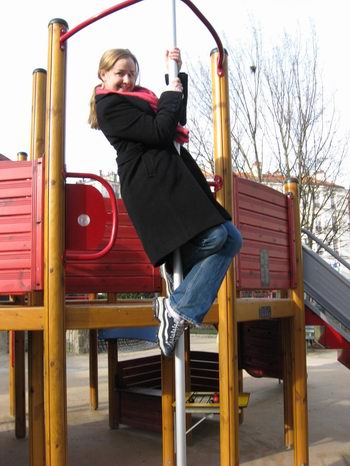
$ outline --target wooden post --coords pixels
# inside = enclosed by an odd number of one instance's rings
[[[14,373],[15,359],[15,349],[14,342],[15,332],[11,330],[9,332],[9,413],[11,416],[15,416],[15,378]]]
[[[44,403],[43,354],[44,350],[43,345],[43,334],[39,331],[28,332],[28,391],[29,405],[28,409],[29,427],[29,462],[30,466],[45,466],[45,437],[44,414]]]
[[[25,383],[25,331],[16,331],[14,334],[14,395],[15,433],[16,438],[25,438],[26,434],[26,422]],[[21,297],[16,300],[22,300]]]
[[[118,429],[120,420],[119,392],[116,389],[116,380],[118,376],[118,340],[108,340],[107,346],[108,348],[108,387],[109,419],[109,425],[111,429]],[[117,297],[116,293],[107,293],[107,303],[117,303]]]
[[[98,329],[89,329],[89,371],[90,393],[90,405],[91,409],[96,410],[98,409],[98,348]]]
[[[162,429],[163,461],[162,466],[175,466],[174,430],[174,411],[173,404],[175,399],[174,380],[174,357],[167,358],[161,355],[162,381]]]
[[[25,395],[25,331],[18,331],[14,332],[10,331],[10,349],[9,353],[10,361],[10,378],[10,412],[15,418],[15,434],[16,438],[25,438],[26,434],[26,425],[25,412],[26,408]],[[24,305],[25,301],[25,296],[14,296],[12,301],[16,304],[20,304]],[[17,161],[27,161],[27,152],[17,152]]]
[[[191,339],[190,328],[187,328],[184,333],[185,355],[185,384],[186,396],[190,395],[191,389],[191,363],[190,359],[191,351]],[[188,413],[186,415],[186,432],[192,425],[192,414]],[[190,444],[192,440],[192,430],[186,435],[187,443]]]
[[[89,329],[89,369],[90,403],[90,408],[94,410],[98,409],[98,353],[98,329]],[[94,300],[98,297],[96,293],[90,293],[88,297],[89,300]]]
[[[45,313],[44,336],[45,399],[46,466],[65,466],[67,462],[66,361],[65,308],[64,267],[63,268],[64,248],[65,193],[64,164],[65,92],[65,74],[66,56],[65,47],[60,47],[60,36],[68,27],[64,20],[54,19],[49,24],[49,29],[47,91],[46,95],[47,99],[45,142],[45,152],[46,156],[45,165],[45,209],[44,254],[45,269],[44,276],[44,303]]]
[[[292,448],[294,443],[293,411],[293,376],[292,378],[293,370],[292,345],[291,336],[292,327],[290,318],[285,319],[281,319],[281,326],[283,350],[283,387],[284,409],[284,442],[287,449]]]
[[[118,429],[120,420],[119,393],[116,386],[116,380],[118,376],[118,339],[108,340],[108,383],[109,405],[109,423],[110,429]]]
[[[28,408],[29,430],[29,462],[30,466],[44,466],[45,462],[45,437],[44,414],[44,359],[43,332],[39,331],[28,332]],[[42,69],[33,70],[32,91],[31,137],[30,152],[30,159],[35,160],[44,156],[45,148],[45,120],[46,98],[46,70]],[[42,292],[32,292],[28,298],[28,305],[35,306],[39,306],[43,305],[43,296]]]
[[[174,422],[174,409],[173,404],[175,401],[175,362],[174,357],[168,358],[164,357],[161,353],[161,375],[162,405],[162,457],[163,459],[162,466],[175,466],[175,445]],[[162,279],[162,295],[166,297],[166,289],[164,281]],[[189,331],[185,331],[187,336],[184,341],[190,343],[189,338]],[[188,352],[185,352],[185,357],[188,357]],[[186,416],[186,426],[188,419]]]
[[[297,285],[295,289],[291,289],[290,293],[295,309],[295,316],[293,320],[291,336],[292,342],[292,349],[294,358],[293,377],[293,394],[294,416],[294,466],[309,466],[308,439],[308,421],[307,398],[307,382],[306,359],[305,330],[304,288],[303,274],[302,253],[300,221],[298,183],[297,179],[293,178],[285,181],[284,189],[286,193],[294,199],[295,250],[296,256],[296,281]]]
[[[244,390],[243,369],[239,369],[238,374],[238,387],[239,393],[242,393]],[[244,420],[244,411],[242,408],[239,413],[239,424],[243,424]]]
[[[30,157],[31,160],[36,160],[39,158],[44,156],[45,148],[45,120],[46,98],[46,91],[47,75],[46,70],[38,68],[33,71],[32,90],[32,102],[31,125]]]
[[[28,157],[28,154],[25,152],[22,151],[17,153],[17,161],[26,161]]]
[[[237,326],[237,318],[235,310],[236,292],[234,269],[231,265],[223,282],[218,294],[219,318],[219,350],[220,392],[220,466],[233,466],[239,464],[238,427],[239,421],[238,386]],[[227,57],[226,51],[223,64],[223,76],[218,76],[217,69],[218,50],[213,50],[211,54],[214,133],[214,150],[215,172],[222,177],[223,187],[217,194],[217,200],[232,214],[232,176],[230,130],[229,103]]]

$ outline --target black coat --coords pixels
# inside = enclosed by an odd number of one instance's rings
[[[215,199],[200,169],[186,149],[181,147],[180,156],[173,145],[177,122],[185,123],[185,99],[181,92],[165,91],[160,97],[156,114],[147,102],[138,98],[114,93],[96,96],[96,104],[97,116],[100,128],[117,152],[118,173],[120,180],[122,197],[129,215],[143,244],[145,250],[151,262],[155,265],[159,265],[165,261],[168,255],[204,230],[231,219],[230,215]]]

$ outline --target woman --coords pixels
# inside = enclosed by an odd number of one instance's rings
[[[159,99],[149,90],[136,85],[139,69],[137,58],[127,49],[113,49],[105,52],[100,61],[98,74],[101,84],[95,88],[90,105],[89,122],[92,128],[100,129],[116,150],[121,192],[126,208],[153,266],[162,266],[162,275],[166,280],[169,293],[167,298],[161,297],[155,298],[155,313],[160,322],[158,334],[159,345],[165,357],[171,355],[178,339],[187,324],[200,324],[214,301],[219,287],[234,256],[240,250],[242,243],[241,235],[233,225],[229,214],[215,199],[201,171],[187,150],[181,145],[179,154],[173,141],[182,144],[188,140],[188,132],[182,125],[186,124],[187,75],[182,73],[170,83]],[[172,264],[173,252],[180,247],[184,279],[176,290],[172,289]],[[179,48],[167,52],[166,60],[175,60],[180,70],[181,58]]]

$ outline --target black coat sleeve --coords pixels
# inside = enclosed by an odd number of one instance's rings
[[[175,91],[164,91],[160,97],[158,103],[158,112],[153,112],[151,108],[143,102],[137,97],[125,96],[118,94],[110,94],[102,96],[97,96],[96,101],[97,116],[100,128],[107,137],[139,142],[152,147],[161,147],[172,143],[175,137],[176,129],[181,114],[183,94]]]

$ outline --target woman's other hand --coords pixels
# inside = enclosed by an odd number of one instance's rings
[[[168,88],[168,90],[177,91],[177,92],[181,92],[183,91],[183,87],[181,82],[179,78],[176,78],[170,82]]]

